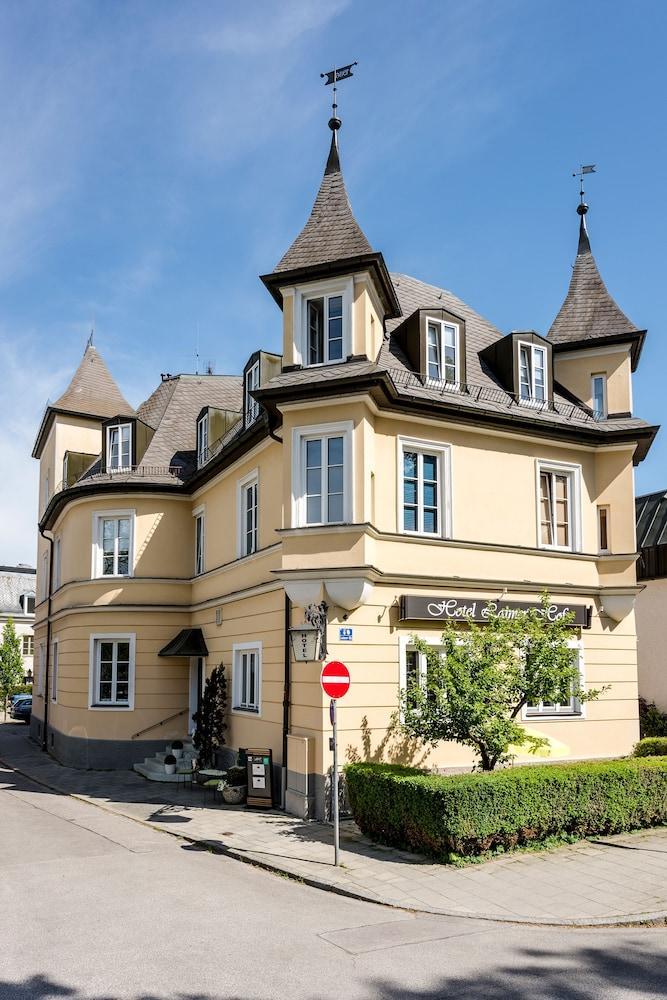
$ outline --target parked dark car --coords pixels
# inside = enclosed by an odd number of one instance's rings
[[[12,694],[8,700],[10,709],[19,701],[26,698],[31,698],[31,693],[21,692],[23,693]]]
[[[14,702],[10,709],[10,717],[18,721],[22,721],[29,725],[31,716],[32,702],[32,696],[28,695]]]

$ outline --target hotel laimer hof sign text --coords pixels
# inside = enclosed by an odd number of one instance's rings
[[[487,621],[491,610],[507,618],[515,618],[519,613],[532,609],[542,610],[542,604],[538,601],[528,602],[476,599],[467,597],[435,595],[431,596],[401,595],[399,605],[399,621],[473,621],[481,624]],[[551,621],[561,620],[567,613],[574,613],[574,619],[569,623],[574,627],[590,628],[591,608],[586,605],[549,603],[545,611],[546,617]]]

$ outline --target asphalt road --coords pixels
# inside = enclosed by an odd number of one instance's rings
[[[667,930],[663,928],[576,930],[511,926],[457,918],[418,917],[328,894],[184,844],[179,840],[68,797],[56,795],[8,770],[0,768],[0,999],[11,1000],[58,997],[74,1000],[172,1000],[342,998],[464,998],[468,1000],[574,1000],[667,997]]]

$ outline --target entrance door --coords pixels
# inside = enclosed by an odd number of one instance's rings
[[[204,659],[201,657],[192,657],[190,661],[189,692],[189,707],[188,734],[192,736],[195,726],[192,716],[200,709],[204,682]]]

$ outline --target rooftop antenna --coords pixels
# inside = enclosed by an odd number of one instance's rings
[[[197,321],[196,330],[196,339],[195,362],[195,374],[199,375],[199,324]]]
[[[339,127],[340,123],[337,114],[337,110],[338,106],[336,100],[337,88],[336,86],[337,82],[353,76],[352,68],[358,65],[356,61],[348,65],[325,72],[320,74],[321,78],[325,80],[325,86],[333,84],[332,105],[332,117],[329,124],[332,129]]]

